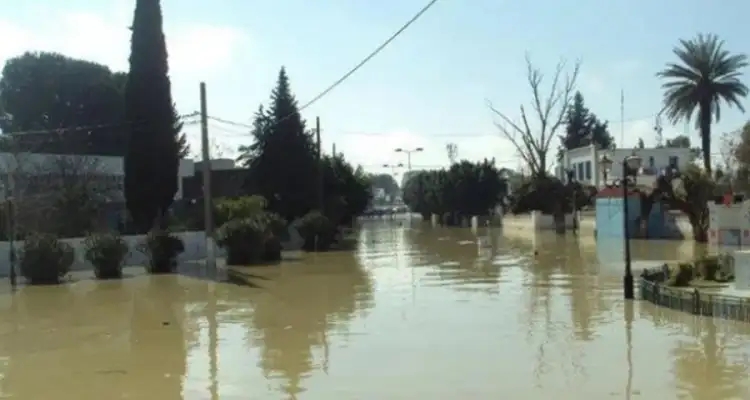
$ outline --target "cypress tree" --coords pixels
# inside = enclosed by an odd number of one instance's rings
[[[166,43],[162,27],[162,14],[159,0],[137,0],[132,27],[130,66],[125,92],[125,114],[130,126],[128,149],[124,160],[125,180],[125,195],[127,206],[134,223],[143,231],[150,229],[171,206],[178,187],[178,174],[180,146],[180,125],[173,106],[168,68]]]
[[[316,173],[317,161],[311,133],[306,130],[305,122],[301,117],[295,97],[292,92],[286,70],[282,67],[279,73],[276,87],[272,92],[270,106],[266,112],[260,110],[256,117],[256,128],[253,135],[256,142],[248,150],[247,158],[250,171],[249,182],[253,191],[265,197],[269,202],[269,208],[291,221],[302,216],[315,207],[317,199]]]

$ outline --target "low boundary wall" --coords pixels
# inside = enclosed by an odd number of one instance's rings
[[[750,298],[707,293],[696,289],[668,287],[660,283],[639,279],[640,299],[655,305],[700,316],[720,318],[745,322],[750,322]]]

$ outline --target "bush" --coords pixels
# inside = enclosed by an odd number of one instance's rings
[[[122,277],[122,269],[124,260],[128,253],[129,249],[127,244],[119,234],[114,233],[101,233],[89,235],[84,242],[85,250],[85,259],[93,265],[95,276],[99,279],[117,279]]]
[[[74,250],[70,245],[57,239],[54,235],[44,234],[31,234],[26,237],[20,257],[20,272],[30,284],[59,284],[62,278],[68,274],[74,261]]]
[[[177,259],[178,255],[184,252],[184,244],[181,238],[175,236],[163,231],[149,233],[146,240],[146,253],[149,258],[149,262],[146,267],[149,273],[156,274],[175,273],[177,266]]]
[[[281,236],[287,224],[281,217],[273,213],[263,212],[254,216],[231,220],[221,226],[217,232],[217,244],[227,250],[227,265],[253,265],[270,261],[277,261],[281,259]]]
[[[231,199],[222,199],[218,201],[215,207],[215,221],[218,227],[230,221],[236,220],[240,220],[257,216],[264,213],[268,202],[261,196],[254,195]]]
[[[333,244],[336,234],[336,228],[329,218],[318,211],[312,211],[304,216],[301,220],[298,228],[300,233],[304,240],[303,249],[307,251],[328,251]]]

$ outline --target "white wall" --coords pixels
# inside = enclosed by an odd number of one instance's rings
[[[182,232],[174,234],[182,238],[186,250],[179,256],[178,261],[194,261],[201,260],[206,258],[206,244],[204,232]],[[145,235],[124,236],[129,246],[130,251],[125,260],[125,265],[138,266],[142,266],[146,264],[148,260],[146,255],[138,250],[143,244],[145,240]],[[75,250],[75,261],[72,267],[73,270],[89,270],[93,267],[84,260],[84,255],[83,238],[72,238],[61,240],[72,245]],[[9,256],[10,246],[8,242],[2,241],[0,244],[0,276],[8,276],[9,272]],[[16,253],[20,255],[20,251],[23,247],[23,241],[15,242]],[[225,257],[225,251],[217,247],[216,250],[216,257]]]
[[[533,229],[537,231],[542,230],[555,230],[556,228],[555,220],[553,215],[548,215],[544,214],[540,211],[532,211],[530,217],[532,221]],[[565,225],[566,229],[572,229],[574,225],[575,217],[573,214],[565,214]]]

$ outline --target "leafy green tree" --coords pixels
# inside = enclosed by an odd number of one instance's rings
[[[724,49],[724,42],[712,34],[706,35],[700,34],[691,40],[680,40],[680,46],[673,49],[673,53],[678,57],[680,63],[668,63],[664,69],[656,75],[665,80],[662,86],[664,90],[663,104],[666,116],[674,123],[681,121],[690,121],[697,110],[696,126],[700,131],[704,167],[709,173],[711,169],[711,125],[714,119],[719,122],[721,101],[744,111],[741,101],[748,95],[748,88],[741,80],[741,71],[749,64],[746,54],[733,54]]]
[[[283,66],[279,73],[276,86],[272,92],[270,108],[266,111],[260,107],[255,116],[253,134],[255,141],[252,145],[240,149],[245,166],[249,168],[248,185],[252,193],[261,195],[269,201],[269,210],[278,213],[288,221],[293,221],[317,207],[318,191],[317,169],[318,161],[311,133],[306,130],[305,122],[300,115],[296,99],[291,90],[288,76]]]
[[[428,218],[431,214],[461,216],[485,215],[507,194],[507,185],[505,181],[500,175],[492,160],[485,160],[477,163],[462,161],[452,165],[449,169],[426,171],[422,171],[407,181],[404,191],[404,201],[413,211],[421,214],[424,218]],[[457,222],[457,218],[450,219]]]
[[[388,174],[375,174],[370,177],[372,184],[373,189],[379,188],[384,190],[385,194],[389,196],[392,200],[399,194],[400,190],[398,184],[392,175]]]
[[[369,176],[363,171],[361,167],[355,168],[340,155],[326,156],[321,160],[324,177],[324,194],[325,208],[323,212],[335,226],[346,225],[351,225],[355,219],[367,209],[371,199],[371,189],[372,182]]]
[[[6,60],[0,81],[0,109],[8,118],[0,118],[0,127],[4,133],[14,132],[51,130],[76,126],[115,125],[104,129],[66,132],[62,138],[59,133],[30,135],[18,143],[22,151],[57,153],[75,152],[81,154],[122,155],[126,143],[127,131],[117,126],[125,122],[123,93],[125,73],[115,73],[103,65],[50,52],[28,53]]]
[[[564,122],[565,124],[565,132],[561,137],[561,143],[558,153],[558,161],[562,160],[564,151],[576,148],[588,146],[593,143],[600,149],[608,149],[614,147],[614,140],[608,130],[608,123],[600,121],[585,105],[583,95],[577,91],[573,97],[572,103],[567,110]]]
[[[159,0],[137,0],[132,27],[130,69],[125,89],[125,114],[129,124],[129,144],[124,161],[125,177],[125,194],[127,207],[134,222],[141,230],[147,230],[160,221],[173,202],[177,189],[180,154],[180,124],[176,116],[172,100],[165,39],[162,29],[162,14]]]
[[[74,154],[116,156],[125,156],[129,132],[126,119],[124,93],[127,77],[126,72],[114,72],[104,65],[55,53],[46,52],[28,53],[7,60],[0,81],[0,112],[7,118],[0,118],[0,128],[4,133],[54,130],[63,128],[100,126],[96,128],[18,135],[13,151],[40,152],[54,154]],[[181,138],[181,154],[187,154],[187,143],[184,134]]]

